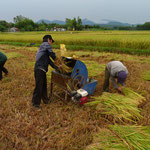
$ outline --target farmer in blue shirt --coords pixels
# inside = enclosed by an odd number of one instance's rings
[[[53,51],[51,46],[54,41],[51,35],[45,35],[43,38],[43,42],[40,47],[37,53],[36,57],[36,61],[34,69],[35,81],[35,87],[32,99],[32,104],[35,108],[39,108],[41,102],[41,98],[45,104],[47,104],[49,100],[47,96],[47,82],[46,73],[48,70],[48,65],[51,65],[51,67],[57,70],[57,67],[50,58],[51,57],[54,61],[56,57],[56,56],[54,52]]]
[[[8,72],[6,68],[4,67],[4,63],[5,64],[7,60],[7,56],[1,52],[0,53],[0,80],[2,80],[3,76],[2,77],[2,72],[4,72],[6,76],[8,73]]]

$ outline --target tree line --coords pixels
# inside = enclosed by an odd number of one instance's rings
[[[10,28],[14,27],[18,28],[19,31],[45,31],[47,29],[53,29],[54,27],[57,28],[63,28],[67,30],[82,30],[83,28],[82,21],[80,17],[71,19],[67,18],[66,19],[66,24],[62,25],[54,23],[48,24],[43,21],[41,23],[37,23],[30,19],[26,17],[19,15],[21,16],[17,16],[13,18],[14,23],[9,23],[4,20],[0,20],[0,30],[1,32],[5,32],[9,30]]]
[[[82,25],[82,19],[79,17],[71,19],[70,18],[66,18],[65,24],[63,25],[58,24],[54,23],[48,24],[44,22],[38,23],[34,22],[33,20],[23,16],[20,15],[13,18],[14,23],[10,22],[11,23],[4,21],[6,20],[0,20],[0,31],[2,32],[6,32],[10,30],[13,27],[17,28],[20,31],[45,31],[47,29],[59,28],[63,28],[70,31],[74,31],[89,30],[114,30],[112,29],[117,30],[150,30],[150,22],[147,22],[142,25],[132,26],[119,26],[107,27],[103,27],[99,25]]]

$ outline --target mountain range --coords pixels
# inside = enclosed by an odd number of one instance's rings
[[[120,21],[111,20],[107,19],[103,19],[98,23],[96,23],[92,21],[85,18],[86,19],[82,19],[82,25],[99,25],[105,27],[121,26],[132,26],[133,24],[118,22]],[[54,23],[64,25],[65,23],[65,21],[57,20],[52,20],[52,21],[44,19],[41,19],[37,21],[37,23],[41,23],[44,22],[48,24],[50,24]]]

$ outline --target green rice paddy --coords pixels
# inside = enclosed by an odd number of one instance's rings
[[[42,37],[46,34],[51,34],[53,37],[55,41],[54,46],[54,48],[59,48],[60,43],[61,44],[66,44],[66,48],[72,50],[81,50],[100,51],[115,52],[119,53],[140,54],[149,55],[150,53],[150,31],[89,31],[71,32],[68,31],[64,32],[28,32],[8,33],[0,33],[0,43],[3,44],[12,44],[22,46],[30,46],[30,43],[35,43],[34,47],[35,46],[39,46],[39,45],[42,41]]]

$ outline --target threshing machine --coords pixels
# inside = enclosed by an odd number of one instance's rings
[[[54,91],[56,94],[57,92],[53,90],[54,84],[63,90],[61,91],[65,93],[65,99],[66,101],[69,95],[72,100],[82,103],[82,102],[80,101],[85,100],[85,96],[90,95],[92,95],[94,92],[97,84],[97,80],[88,78],[88,71],[86,66],[82,61],[76,60],[71,57],[66,57],[68,58],[64,58],[64,62],[65,61],[67,66],[73,69],[72,70],[70,73],[66,74],[64,74],[60,72],[56,71],[52,71],[51,80],[51,85],[50,96],[53,96]]]

